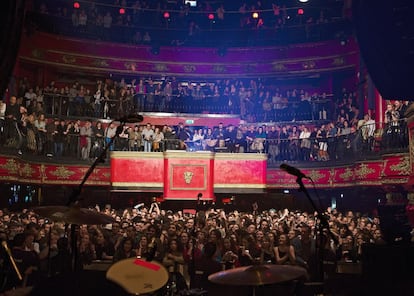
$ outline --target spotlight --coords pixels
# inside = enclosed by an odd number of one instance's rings
[[[299,8],[297,12],[298,15],[303,15],[304,13],[304,9],[300,8]]]
[[[123,15],[123,13],[124,15],[126,11],[124,10],[126,9],[121,7],[119,10],[119,14]]]
[[[259,13],[257,12],[253,12],[252,15],[253,20],[254,19],[258,19],[259,17]]]
[[[208,14],[208,18],[210,21],[214,20],[215,17],[213,13],[209,13],[211,14]]]
[[[167,10],[166,13],[165,11],[163,15],[164,19],[169,19],[170,18],[170,14]]]
[[[80,7],[80,3],[76,1],[73,3],[73,6],[75,9],[79,9]]]
[[[300,0],[298,1],[302,3],[306,3],[310,0]]]

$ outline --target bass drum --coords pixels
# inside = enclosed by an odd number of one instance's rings
[[[169,279],[169,274],[163,265],[155,261],[148,262],[144,260],[135,258],[128,258],[114,263],[108,270],[106,274],[106,278],[122,287],[127,292],[134,295],[145,294],[150,294],[160,289],[165,286]]]

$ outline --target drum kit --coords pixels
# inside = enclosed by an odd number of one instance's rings
[[[155,261],[148,261],[138,258],[128,258],[112,264],[106,272],[106,278],[118,285],[128,293],[132,295],[152,295],[167,285],[169,278],[169,274],[166,268],[161,264]],[[212,284],[231,286],[248,286],[253,287],[253,296],[256,287],[284,283],[303,278],[304,280],[307,275],[307,271],[303,268],[297,266],[285,265],[255,265],[244,267],[240,267],[215,273],[209,276],[208,279]],[[84,224],[108,224],[114,222],[113,218],[107,215],[91,210],[79,207],[53,206],[46,206],[34,208],[34,212],[55,221],[61,221],[66,223],[79,225]],[[12,291],[8,291],[3,295],[30,295],[31,287],[27,288],[20,288]],[[165,288],[162,295],[179,295],[170,293]]]

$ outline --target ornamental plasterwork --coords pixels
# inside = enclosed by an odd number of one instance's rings
[[[214,71],[212,72],[218,73],[222,73],[227,72],[227,70],[225,66],[223,65],[214,65],[212,70]]]
[[[185,172],[184,173],[184,179],[186,184],[190,184],[193,176],[195,174],[192,172],[187,171]]]
[[[273,66],[272,66],[274,70],[278,71],[282,71],[286,69],[286,66],[282,63],[273,63]]]
[[[27,163],[23,165],[20,170],[20,176],[25,177],[31,177],[33,175],[34,171],[32,167],[30,167],[32,166],[31,165],[27,164]]]
[[[351,170],[353,169],[347,168],[346,168],[344,173],[340,174],[339,173],[339,177],[345,181],[347,181],[351,180],[354,175],[353,171]]]
[[[100,67],[105,67],[109,66],[108,62],[106,60],[100,59],[96,59],[91,63],[95,66]]]
[[[315,170],[311,170],[309,174],[308,173],[308,177],[310,177],[314,182],[318,182],[319,180],[325,176],[325,175],[319,173],[319,171]]]
[[[88,170],[88,168],[78,168],[78,169],[81,174],[85,175]]]
[[[335,57],[332,63],[332,65],[337,66],[339,66],[344,65],[345,61],[343,57],[337,57],[336,59]]]
[[[62,59],[66,64],[74,64],[76,61],[76,57],[68,55],[64,55],[63,54]]]
[[[65,179],[67,179],[74,174],[75,174],[74,172],[69,170],[65,167],[64,166],[60,166],[56,168],[56,170],[50,172],[52,175],[58,178]]]
[[[1,165],[0,166],[2,168],[6,170],[7,170],[8,174],[11,175],[17,174],[19,169],[17,162],[13,159],[7,159],[6,163]]]
[[[408,178],[389,178],[382,181],[383,186],[385,184],[406,184],[408,182]]]
[[[124,63],[124,65],[127,70],[136,71],[137,67],[136,63],[134,62],[128,62]]]
[[[390,170],[393,172],[397,172],[400,175],[409,175],[411,170],[410,165],[410,160],[408,156],[405,156],[400,158],[400,162],[399,162],[396,164],[390,166]]]
[[[316,64],[314,61],[306,61],[302,63],[303,70],[304,69],[311,69],[315,68]]]
[[[166,64],[159,63],[155,63],[157,64],[154,64],[154,68],[155,70],[160,72],[167,71],[169,70]]]
[[[192,73],[196,71],[197,67],[196,69],[196,66],[192,65],[184,65],[183,68],[184,72],[188,73]]]
[[[33,57],[35,58],[42,59],[44,56],[44,51],[36,48],[37,49],[33,49],[32,52],[31,51]]]
[[[105,172],[101,174],[103,175],[102,176],[108,179],[110,178],[110,173],[109,172]]]
[[[360,164],[358,168],[356,169],[355,170],[355,175],[360,179],[364,179],[370,174],[376,171],[372,168],[369,168],[368,165],[364,164]]]

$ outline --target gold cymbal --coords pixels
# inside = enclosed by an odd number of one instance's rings
[[[115,222],[114,218],[105,214],[101,213],[88,209],[74,206],[70,207],[64,206],[42,206],[33,208],[34,212],[46,218],[59,222],[65,222],[69,224],[87,224],[91,225],[98,224],[109,224]]]
[[[212,283],[224,285],[251,286],[256,286],[286,282],[303,277],[306,277],[307,271],[301,267],[289,265],[275,265],[269,264],[267,265],[256,265],[232,269],[215,273],[209,276],[208,278]]]

